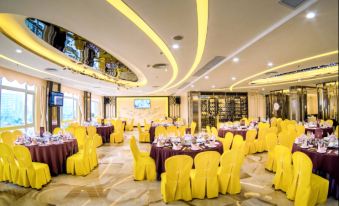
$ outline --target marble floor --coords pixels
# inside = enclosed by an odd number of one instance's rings
[[[104,145],[97,149],[99,160],[99,166],[85,177],[81,177],[68,175],[61,175],[52,178],[51,182],[40,190],[19,187],[9,183],[0,183],[0,206],[18,206],[22,205],[29,206],[52,205],[88,206],[97,205],[123,206],[146,205],[156,206],[165,205],[210,206],[236,206],[241,205],[245,206],[274,205],[293,205],[292,201],[287,200],[286,196],[283,192],[275,191],[272,187],[273,174],[264,170],[264,163],[268,154],[264,153],[253,155],[248,155],[244,162],[241,173],[241,180],[242,190],[240,194],[234,195],[221,195],[217,198],[211,199],[199,200],[195,199],[189,202],[178,201],[166,204],[162,201],[160,190],[160,181],[133,181],[132,170],[133,161],[128,142],[129,138],[133,135],[137,135],[136,131],[125,133],[125,142],[119,145],[109,144]],[[142,151],[150,151],[150,144],[144,143],[139,145]],[[326,205],[338,205],[337,201],[329,197]]]

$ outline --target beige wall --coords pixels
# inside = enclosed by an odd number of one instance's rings
[[[188,124],[188,101],[187,94],[180,96],[181,100],[180,109],[180,116],[184,121],[185,124]]]
[[[262,118],[266,116],[266,108],[265,97],[263,94],[252,92],[254,93],[249,92],[248,95],[248,114],[250,118],[256,118],[260,117]]]
[[[307,94],[307,113],[310,114],[318,114],[318,104],[317,95],[316,93],[314,94]]]
[[[117,97],[116,100],[116,109],[117,117],[130,119],[134,118],[134,125],[137,125],[139,122],[142,126],[144,123],[144,118],[148,121],[163,118],[168,115],[168,97]],[[134,100],[136,99],[150,99],[151,101],[151,108],[149,109],[138,109],[134,108]]]

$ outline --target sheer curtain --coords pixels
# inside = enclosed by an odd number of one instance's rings
[[[265,97],[263,94],[257,93],[248,93],[248,105],[249,117],[257,118],[260,117],[262,118],[266,116]]]

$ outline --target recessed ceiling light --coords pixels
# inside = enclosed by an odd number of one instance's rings
[[[313,19],[316,15],[316,13],[314,12],[309,12],[306,14],[306,18],[309,19]]]
[[[166,72],[169,70],[166,68],[165,71]]]
[[[213,85],[210,87],[214,88],[217,86]]]
[[[262,88],[262,91],[265,91],[265,88]]]
[[[239,62],[239,58],[238,57],[234,57],[233,60],[233,62]]]
[[[267,65],[268,67],[272,67],[273,65],[273,63],[272,62],[268,62]]]
[[[16,53],[22,53],[22,50],[20,49],[16,49],[16,51],[15,49]]]
[[[203,78],[208,79],[209,79],[209,76],[206,76]]]
[[[172,47],[174,49],[179,49],[180,48],[179,44],[173,44]]]
[[[192,88],[195,86],[192,84],[191,87]]]
[[[236,81],[236,77],[235,77],[230,78],[234,81],[235,79]]]

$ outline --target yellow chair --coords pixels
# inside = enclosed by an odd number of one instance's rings
[[[297,137],[301,136],[301,135],[305,134],[305,127],[302,125],[297,125],[296,127]]]
[[[275,159],[277,167],[276,169],[276,173],[273,180],[273,183],[276,190],[280,189],[281,190],[285,192],[286,192],[291,183],[293,177],[292,168],[292,155],[290,150],[286,146],[280,145],[276,145],[274,151]]]
[[[151,127],[151,124],[148,124],[145,118],[144,121],[144,129],[145,131],[149,131]]]
[[[63,131],[62,130],[60,127],[56,127],[55,129],[54,127],[53,134],[54,135],[60,134],[58,133]]]
[[[126,122],[125,130],[128,131],[133,131],[134,127],[134,120],[133,118],[130,122]]]
[[[297,138],[297,133],[295,129],[290,128],[290,129],[287,130],[288,136],[288,147],[290,150],[291,152],[292,150],[292,148],[296,138]]]
[[[23,135],[22,131],[18,130],[15,130],[12,132],[14,141],[16,141],[16,139],[22,136],[23,136]]]
[[[229,132],[227,132],[224,137],[225,141],[224,140],[225,144],[224,142],[223,145],[224,152],[228,150],[230,150],[231,144],[232,146],[233,136],[234,138],[233,133]]]
[[[111,125],[115,127],[114,128],[116,127],[116,120],[110,120]],[[106,124],[106,123],[105,122],[105,124]]]
[[[257,152],[262,152],[266,150],[266,146],[265,135],[267,134],[268,128],[263,126],[261,127],[259,127],[258,132],[258,138],[254,140],[254,144]]]
[[[289,130],[293,131],[291,130],[296,131],[296,125],[292,124],[288,124],[287,127],[288,132]]]
[[[133,163],[134,171],[134,179],[137,180],[145,180],[143,179],[151,180],[155,180],[156,178],[156,168],[154,160],[148,155],[150,154],[140,152],[138,147],[137,146],[134,136],[132,136],[130,140],[130,148],[132,152],[134,161]]]
[[[214,127],[212,127],[211,130],[212,135],[216,137],[218,137],[218,130]]]
[[[167,137],[168,136],[174,136],[172,135],[177,136],[178,134],[177,127],[173,125],[172,126],[168,126],[166,130]]]
[[[82,150],[84,146],[86,134],[86,129],[82,127],[77,127],[74,131],[74,136],[77,140],[78,146],[79,146],[79,150]]]
[[[285,146],[285,147],[289,148],[289,142],[288,133],[287,131],[283,131],[279,133],[278,138],[278,144],[281,145]]]
[[[88,141],[88,145],[89,143],[88,147],[89,163],[90,169],[93,170],[94,168],[98,166],[98,161],[96,149],[96,145],[95,145],[93,137],[87,137],[89,138]]]
[[[191,135],[194,135],[195,133],[196,126],[196,122],[192,121],[190,128],[191,128]]]
[[[249,154],[253,154],[256,153],[256,149],[254,141],[255,141],[255,138],[257,134],[257,131],[255,130],[248,130],[246,133],[246,138],[244,148],[244,153],[245,155]]]
[[[75,134],[75,128],[73,127],[68,127],[64,130],[66,130],[66,132],[70,133],[73,137]]]
[[[139,142],[150,142],[150,133],[142,130],[141,125],[140,127],[140,123],[138,123],[137,128],[138,128],[139,136]]]
[[[124,126],[121,120],[116,120],[116,122],[114,128],[114,134],[113,132],[110,136],[110,142],[113,143],[122,143],[124,140]]]
[[[327,199],[329,183],[327,180],[316,175],[312,174],[312,162],[309,157],[305,154],[301,152],[296,152],[292,154],[293,166],[293,178],[290,186],[287,191],[287,198],[295,201],[293,205],[302,206],[312,206],[318,203],[325,203]]]
[[[90,148],[89,138],[85,138],[83,149],[83,150],[67,158],[66,164],[66,168],[67,174],[77,175],[78,176],[84,176],[90,173],[90,168],[91,170],[90,163],[90,159],[91,157],[89,153],[90,153]]]
[[[245,143],[242,136],[240,135],[235,135],[233,139],[232,148],[230,149],[239,149],[244,150],[244,145]]]
[[[165,160],[165,166],[166,172],[161,174],[161,192],[164,202],[167,203],[173,201],[182,199],[185,201],[190,201],[192,198],[190,183],[190,172],[193,164],[193,160],[190,156],[186,155],[177,155],[169,158]]]
[[[268,157],[267,161],[265,165],[265,167],[267,170],[275,172],[276,170],[276,163],[275,158],[274,149],[277,144],[277,135],[273,133],[269,133],[267,134],[266,135],[266,142],[268,150]]]
[[[14,154],[12,149],[9,145],[4,143],[0,143],[0,181],[6,181],[14,183],[18,182],[17,181],[18,168],[16,163]]]
[[[112,122],[110,121],[112,120],[107,119],[104,119],[104,124],[107,125]]]
[[[338,130],[339,126],[337,125],[336,127],[335,134],[337,138],[339,138],[339,134]]]
[[[102,138],[98,133],[97,135],[97,130],[95,126],[88,126],[87,129],[87,133],[89,137],[93,139],[93,145],[96,147],[98,147],[102,145],[103,143]]]
[[[267,129],[267,133],[273,133],[278,134],[278,128],[273,126],[274,127],[271,127]]]
[[[14,147],[14,153],[15,157],[18,162],[18,175],[17,184],[21,186],[27,187],[31,187],[37,189],[41,189],[43,185],[47,184],[51,179],[50,171],[48,165],[44,163],[34,162],[32,162],[31,155],[27,147],[21,145],[17,145],[15,146]]]
[[[213,198],[218,196],[218,189],[219,191],[217,173],[219,164],[220,154],[215,151],[207,151],[199,153],[195,156],[194,161],[195,169],[192,169],[190,174],[191,182],[192,194],[192,198],[204,199],[205,195],[208,198]]]
[[[330,126],[331,127],[333,127],[333,120],[329,119],[327,121],[326,119],[326,124]]]
[[[158,138],[160,136],[166,136],[166,128],[164,126],[160,125],[161,126],[157,126],[155,129],[155,138]]]
[[[209,136],[211,136],[212,135],[211,128],[208,124],[206,127],[206,131]]]
[[[229,193],[230,194],[235,194],[240,193],[241,189],[240,178],[240,172],[242,163],[244,158],[243,153],[238,150],[227,150],[229,151],[224,151],[224,152],[221,156],[220,162],[220,166],[217,173],[219,185],[219,192],[223,194]]]
[[[4,131],[1,135],[2,141],[4,143],[11,147],[15,146],[14,145],[14,137],[13,133],[12,133],[8,131]]]
[[[183,137],[186,133],[186,126],[181,126],[178,128],[178,132],[181,137]]]

